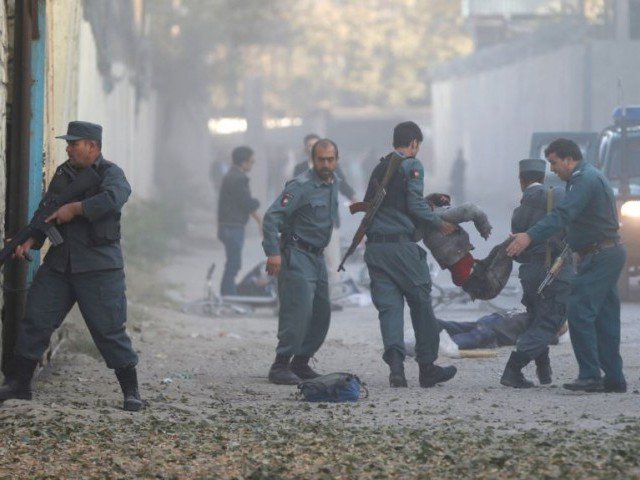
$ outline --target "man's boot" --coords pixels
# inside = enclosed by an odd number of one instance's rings
[[[510,356],[500,381],[501,385],[517,388],[530,388],[534,386],[533,382],[526,379],[521,371],[530,361],[528,357],[520,352],[516,351],[513,351]]]
[[[548,347],[544,352],[535,359],[536,369],[536,373],[540,384],[543,385],[551,384],[552,380],[551,375],[552,375],[552,371],[550,363],[549,351]]]
[[[295,355],[292,360],[290,364],[290,368],[291,372],[301,379],[306,380],[316,378],[321,375],[316,372],[308,365],[310,358],[309,356],[303,356]]]
[[[275,360],[270,369],[268,375],[269,382],[280,385],[297,385],[302,379],[292,372],[289,362],[290,357],[285,355],[276,355]]]
[[[137,372],[135,366],[131,366],[115,370],[115,373],[121,387],[124,397],[123,410],[128,411],[139,411],[145,407],[145,402],[141,399],[138,388]]]
[[[389,382],[391,387],[406,387],[408,386],[404,371],[404,359],[402,353],[395,349],[390,349],[386,355],[386,361],[390,368]]]
[[[5,383],[0,388],[0,401],[11,399],[32,400],[31,380],[38,362],[34,360],[29,359],[16,355],[13,360],[14,364],[14,370],[12,374],[5,379]]]
[[[432,363],[419,363],[419,383],[422,388],[429,388],[435,386],[436,384],[445,382],[453,378],[457,372],[457,368],[454,366],[441,367]]]

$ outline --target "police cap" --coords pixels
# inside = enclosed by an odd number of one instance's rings
[[[546,164],[545,160],[539,159],[524,159],[519,161],[519,172],[534,172],[545,173],[546,169]]]
[[[69,141],[81,140],[81,139],[101,141],[102,139],[102,126],[98,124],[82,121],[73,121],[68,124],[67,134],[55,138],[57,138]]]

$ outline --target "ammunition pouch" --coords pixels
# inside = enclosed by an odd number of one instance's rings
[[[121,229],[120,220],[121,214],[119,213],[110,213],[99,219],[89,223],[89,238],[92,245],[97,247],[112,244],[118,242],[121,238]]]

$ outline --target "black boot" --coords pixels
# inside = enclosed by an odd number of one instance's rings
[[[270,369],[268,375],[269,382],[280,385],[297,385],[302,379],[292,372],[289,362],[290,357],[285,355],[276,355],[275,360]]]
[[[536,369],[536,373],[540,384],[543,385],[551,384],[552,380],[551,375],[552,375],[552,371],[550,363],[549,350],[548,347],[545,352],[544,352],[535,359]]]
[[[301,379],[306,380],[316,378],[321,375],[316,372],[308,365],[310,358],[309,356],[303,356],[295,355],[292,360],[290,364],[290,368],[291,372]]]
[[[389,382],[391,387],[406,387],[408,386],[404,371],[404,359],[402,353],[395,349],[390,349],[385,355],[385,360],[388,364],[390,368]]]
[[[454,366],[449,366],[443,367],[435,365],[432,363],[419,363],[419,383],[422,388],[429,388],[435,386],[436,384],[445,382],[453,378],[457,372],[457,368]]]
[[[31,380],[38,362],[35,360],[29,359],[16,355],[13,360],[13,373],[5,379],[5,383],[0,388],[0,402],[10,399],[32,400]]]
[[[500,381],[501,385],[517,388],[530,388],[534,386],[533,382],[526,379],[521,371],[529,362],[530,360],[527,356],[517,351],[513,351],[510,356]]]
[[[139,411],[145,407],[145,402],[141,398],[138,389],[137,373],[135,366],[125,367],[126,368],[116,369],[115,372],[116,376],[120,384],[124,397],[123,410],[128,411]]]

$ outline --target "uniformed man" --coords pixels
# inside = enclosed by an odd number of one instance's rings
[[[36,366],[49,344],[51,335],[61,324],[76,301],[94,341],[109,368],[114,369],[124,395],[124,410],[138,411],[145,406],[139,395],[136,368],[138,359],[125,328],[126,314],[125,279],[120,241],[120,212],[132,191],[121,168],[105,159],[101,154],[102,126],[88,122],[74,121],[69,123],[67,134],[59,137],[67,141],[68,161],[58,168],[47,193],[60,193],[70,183],[77,172],[87,168],[95,169],[101,178],[99,186],[77,201],[65,204],[49,217],[47,221],[56,223],[64,240],[60,245],[50,248],[31,285],[27,298],[25,316],[19,325],[13,363],[13,374],[0,389],[0,400],[15,398],[30,400],[32,396],[31,381]],[[45,240],[43,235],[30,238],[15,250],[15,258],[23,260],[30,249],[39,249]]]
[[[576,391],[599,392],[625,392],[627,387],[623,372],[620,351],[620,303],[617,288],[617,281],[625,263],[626,251],[619,239],[618,230],[619,226],[614,194],[610,185],[603,173],[585,161],[578,146],[572,141],[565,139],[556,139],[545,150],[545,155],[551,166],[551,170],[567,183],[565,199],[553,210],[525,232],[513,234],[513,240],[506,251],[513,256],[519,255],[532,244],[538,244],[567,227],[567,243],[579,257],[578,271],[571,284],[567,313],[572,344],[579,368],[578,378],[574,382],[564,384],[564,388]],[[604,380],[600,375],[604,370]]]
[[[270,383],[291,385],[304,380],[319,376],[307,363],[324,342],[330,322],[330,307],[327,274],[323,252],[330,239],[338,208],[338,179],[333,175],[338,163],[338,149],[335,143],[328,139],[321,139],[313,145],[312,154],[313,168],[287,183],[285,189],[267,211],[263,221],[263,248],[267,257],[267,273],[278,277],[278,290],[280,303],[276,357],[268,376]]]
[[[330,241],[324,252],[330,284],[335,284],[340,278],[337,270],[341,260],[340,241],[340,219],[339,214],[336,214],[333,230]],[[293,175],[295,177],[313,168],[311,153],[313,147],[320,138],[317,134],[311,133],[304,137],[304,145],[307,158],[299,163],[295,166]],[[351,201],[352,203],[357,201],[354,190],[351,185],[347,182],[346,177],[339,165],[333,173],[339,181],[338,185],[339,193]],[[339,305],[334,303],[331,306],[333,310],[340,310],[343,308]]]
[[[254,150],[246,146],[238,146],[232,152],[232,167],[225,175],[221,183],[218,205],[218,238],[224,244],[226,260],[221,282],[220,292],[222,296],[229,295],[237,295],[236,275],[241,269],[242,252],[245,236],[245,228],[250,215],[261,227],[261,219],[258,213],[260,202],[251,196],[248,173],[252,168],[255,162]]]
[[[405,298],[409,307],[416,340],[415,354],[419,367],[419,382],[421,387],[429,387],[452,378],[456,372],[455,366],[442,367],[433,365],[438,356],[439,340],[439,329],[433,312],[430,295],[431,284],[425,251],[417,245],[417,224],[421,222],[446,234],[452,233],[456,227],[442,220],[434,213],[423,198],[424,171],[420,161],[415,158],[423,138],[420,128],[413,122],[402,122],[395,127],[393,137],[393,147],[404,159],[388,184],[387,193],[367,232],[365,259],[370,274],[372,299],[378,311],[384,350],[383,358],[390,368],[390,387],[407,387],[404,371],[405,346],[404,341],[404,306]],[[381,159],[372,173],[364,202],[371,199],[383,179],[392,158],[391,154]]]
[[[537,377],[541,385],[551,383],[551,370],[549,354],[549,346],[557,337],[557,333],[566,319],[566,305],[570,289],[569,281],[572,275],[573,268],[570,262],[565,262],[555,281],[545,289],[542,296],[537,294],[538,287],[544,279],[550,266],[551,261],[560,255],[563,247],[561,235],[546,241],[534,242],[530,247],[514,259],[520,263],[519,276],[523,291],[522,303],[526,309],[530,320],[524,332],[519,335],[516,344],[516,350],[512,352],[500,381],[502,385],[518,388],[531,388],[534,383],[526,379],[521,371],[530,361],[535,360]],[[547,188],[542,184],[545,176],[546,162],[541,159],[526,159],[519,162],[519,180],[523,194],[520,206],[515,209],[512,216],[511,225],[512,232],[517,233],[525,232],[545,216],[552,207],[561,203],[565,193],[560,188]]]

